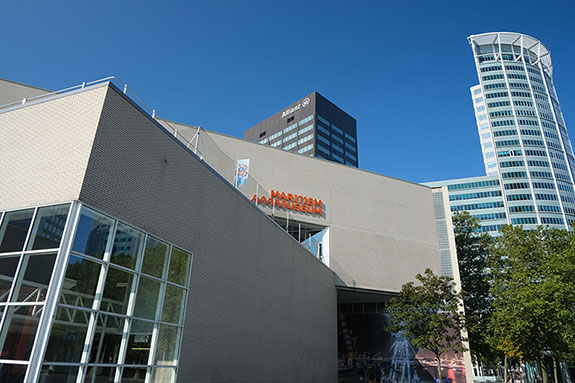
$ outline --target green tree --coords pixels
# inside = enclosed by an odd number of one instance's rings
[[[550,355],[555,362],[558,358],[568,358],[573,352],[573,342],[575,299],[575,240],[572,233],[564,230],[539,228],[527,231],[520,227],[504,226],[494,244],[490,263],[492,279],[493,311],[490,323],[493,345],[507,356],[519,358],[525,361],[542,361],[543,378],[546,383],[548,377],[544,361],[546,355]]]
[[[494,363],[496,355],[489,343],[487,334],[491,311],[492,298],[490,292],[489,271],[489,253],[493,238],[486,233],[479,232],[480,226],[479,220],[466,212],[456,212],[452,217],[455,235],[455,239],[461,284],[464,295],[464,303],[467,335],[469,340],[470,352],[475,361],[480,360],[487,363]]]
[[[390,329],[395,332],[401,331],[405,337],[409,339],[413,346],[431,351],[434,355],[438,364],[438,378],[442,378],[440,356],[446,352],[461,352],[466,350],[462,342],[461,331],[464,327],[464,318],[461,304],[462,294],[456,292],[454,284],[450,278],[435,275],[429,268],[423,275],[419,274],[415,276],[421,285],[415,285],[414,281],[403,285],[398,295],[389,302],[388,308],[391,314],[392,322]]]

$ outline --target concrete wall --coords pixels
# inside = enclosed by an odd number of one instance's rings
[[[333,273],[304,249],[208,167],[192,155],[172,136],[159,128],[156,122],[140,112],[118,92],[109,88],[88,165],[80,199],[86,203],[151,232],[194,253],[188,310],[186,318],[178,382],[335,382],[337,373],[336,357],[337,349],[336,296]]]
[[[0,106],[12,103],[18,101],[22,101],[23,98],[28,98],[51,92],[48,90],[42,89],[19,83],[3,79],[0,79]]]
[[[320,199],[324,202],[324,215],[321,217],[290,211],[290,219],[313,223],[330,227],[330,266],[336,273],[341,285],[394,292],[400,290],[402,284],[415,279],[415,275],[428,267],[440,274],[440,266],[437,233],[431,189],[420,185],[360,170],[347,166],[244,141],[231,137],[209,132],[211,138],[230,160],[250,158],[250,176],[260,184],[259,191],[272,189]],[[250,199],[256,190],[253,186],[240,188]],[[286,215],[285,211],[275,209],[275,215]],[[272,209],[264,208],[267,213],[272,214]]]
[[[73,200],[78,199],[92,144],[106,92],[105,86],[90,91],[66,95],[53,100],[31,104],[9,111],[0,112],[0,210],[4,210]]]

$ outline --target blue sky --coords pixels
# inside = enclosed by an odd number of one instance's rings
[[[575,134],[575,50],[574,5],[569,1],[351,1],[205,1],[101,1],[5,2],[0,13],[0,77],[54,90],[112,75],[129,84],[130,88],[162,117],[241,137],[243,131],[316,89],[355,118],[358,123],[360,168],[416,182],[483,175],[483,165],[469,90],[477,81],[472,53],[466,38],[472,34],[494,31],[514,31],[528,34],[540,40],[550,49],[554,64],[554,80],[570,134]]]

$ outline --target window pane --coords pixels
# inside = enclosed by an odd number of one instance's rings
[[[99,258],[103,258],[109,234],[114,221],[108,217],[87,209],[83,209],[79,220],[72,250],[81,253]]]
[[[137,320],[132,320],[132,322],[125,359],[125,364],[135,364],[144,365],[148,364],[148,360],[154,325],[154,323]]]
[[[158,337],[157,347],[154,364],[159,365],[177,365],[177,353],[180,342],[180,328],[174,326],[164,325],[160,325],[160,329]]]
[[[166,291],[165,296],[163,304],[162,321],[167,322],[181,324],[183,320],[183,316],[185,301],[185,290],[171,285],[166,285]]]
[[[28,250],[58,248],[63,234],[64,228],[67,218],[69,208],[69,204],[64,205],[52,206],[39,208],[35,220],[30,241],[28,245]]]
[[[111,312],[113,313],[126,314],[127,310],[134,277],[134,274],[117,269],[113,267],[109,267],[101,305],[101,310]]]
[[[2,224],[0,227],[0,252],[6,252],[19,251],[23,250],[25,240],[31,221],[34,209],[29,209],[25,210],[15,211],[6,213]]]
[[[48,254],[46,255],[25,255],[19,275],[22,275],[22,270],[26,269],[20,285],[15,291],[12,297],[12,301],[19,302],[44,302],[46,293],[49,284],[57,254]]]
[[[40,376],[39,382],[64,383],[74,382],[77,380],[75,378],[78,374],[79,367],[67,366],[63,366],[43,365]]]
[[[92,314],[80,310],[76,310],[63,307],[59,307],[52,327],[44,360],[51,362],[68,362],[79,363],[83,352],[89,319]]]
[[[0,382],[20,383],[24,382],[24,378],[26,373],[27,367],[26,365],[20,365],[0,364]]]
[[[134,316],[149,319],[156,319],[156,312],[157,312],[160,289],[162,284],[158,281],[141,276],[139,284],[134,311]]]
[[[61,303],[87,308],[91,308],[93,302],[101,268],[101,265],[96,262],[91,261],[75,255],[70,255],[63,286],[62,294],[60,300]]]
[[[166,266],[168,252],[169,248],[168,244],[148,235],[148,237],[146,244],[144,258],[142,266],[142,272],[159,278],[163,277]]]
[[[0,346],[0,359],[28,360],[30,356],[38,325],[39,319],[41,315],[43,306],[12,306],[7,308],[6,316],[4,325],[0,334],[0,339],[4,339],[4,344]]]
[[[171,282],[179,284],[183,286],[187,286],[191,258],[191,254],[188,253],[178,248],[174,247],[172,249],[168,279]]]
[[[124,370],[122,376],[122,382],[125,383],[144,383],[147,371],[147,369],[145,368],[124,368]]]
[[[111,259],[110,262],[133,269],[135,269],[138,257],[141,251],[142,245],[143,245],[144,233],[122,223],[118,223],[115,236]]]
[[[8,298],[9,291],[11,287],[18,264],[20,257],[18,256],[11,256],[7,257],[0,257],[0,302],[6,302]]]
[[[87,373],[86,377],[85,382],[90,383],[110,383],[114,382],[114,380],[116,369],[115,367],[100,367],[88,366]]]
[[[117,363],[118,357],[125,321],[125,319],[110,315],[98,314],[98,321],[90,353],[89,363],[110,364]]]
[[[173,383],[175,378],[175,370],[172,368],[154,368],[153,371],[153,377],[152,381],[155,383]]]

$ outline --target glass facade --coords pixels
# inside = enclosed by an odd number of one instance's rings
[[[69,204],[11,211],[0,215],[0,382],[175,382],[192,262],[191,253],[127,224],[74,202]]]
[[[483,100],[474,104],[482,145],[486,173],[499,177],[510,223],[523,224],[527,226],[546,225],[565,228],[575,220],[575,195],[573,186],[575,158],[552,79],[552,67],[550,54],[540,42],[528,36],[515,33],[491,33],[469,37],[475,57],[480,84],[471,88],[472,98],[482,96]],[[553,202],[543,202],[539,194],[555,195]],[[529,200],[514,198],[519,194],[532,195]]]
[[[356,167],[358,166],[357,149],[357,143],[355,137],[348,134],[334,124],[329,122],[327,119],[317,114],[316,137],[317,137],[316,146],[317,151],[315,156],[322,158]]]
[[[263,144],[306,155],[313,156],[356,167],[358,166],[357,147],[357,141],[355,137],[347,133],[317,113],[313,113],[299,121],[292,121],[288,127],[264,139],[257,142]]]
[[[314,115],[313,113],[298,121],[291,121],[289,126],[265,139],[259,141],[258,143],[280,148],[289,151],[293,151],[301,154],[313,156],[314,123]]]

